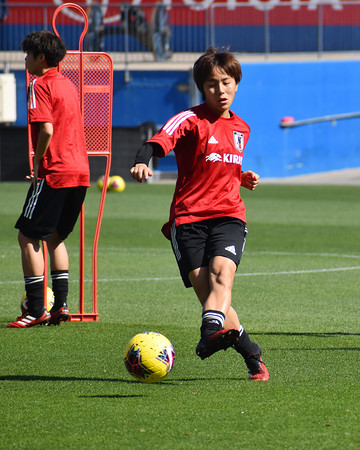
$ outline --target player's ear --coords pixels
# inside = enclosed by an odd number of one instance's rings
[[[42,64],[47,63],[46,60],[44,53],[40,53],[37,58],[38,58],[38,59]]]

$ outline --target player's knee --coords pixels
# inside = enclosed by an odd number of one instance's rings
[[[217,286],[223,288],[221,289],[226,289],[230,290],[232,289],[233,277],[232,272],[226,268],[219,268],[217,271],[216,268],[213,268],[210,273],[211,280],[212,282],[212,286]]]
[[[226,258],[222,257],[215,257],[211,262],[209,269],[210,274],[212,281],[224,287],[228,287],[231,289],[236,268],[236,266],[234,262]]]
[[[39,245],[39,241],[36,239],[25,236],[21,231],[19,231],[18,236],[18,241],[20,248],[24,248],[29,245],[31,245],[34,247],[40,246]]]
[[[56,249],[63,241],[62,238],[61,240],[57,231],[55,231],[47,242],[49,250],[51,249],[52,250]]]

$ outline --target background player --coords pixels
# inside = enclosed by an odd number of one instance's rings
[[[203,97],[204,103],[178,114],[169,120],[158,133],[145,143],[136,156],[135,164],[129,172],[139,182],[153,175],[147,164],[153,155],[163,157],[174,149],[178,170],[178,176],[168,222],[161,228],[164,234],[171,242],[185,287],[193,287],[203,307],[201,331],[201,338],[196,350],[198,356],[203,360],[221,349],[234,348],[243,356],[247,365],[250,379],[257,380],[269,380],[269,373],[262,360],[260,346],[252,341],[240,323],[237,314],[231,305],[233,280],[244,249],[247,231],[245,207],[240,195],[240,184],[253,191],[259,181],[259,176],[251,171],[241,172],[244,149],[249,137],[250,130],[247,124],[230,110],[242,75],[240,64],[231,53],[210,48],[194,64],[193,73],[195,82]]]
[[[70,317],[67,301],[69,273],[69,262],[67,250],[63,241],[73,229],[82,206],[90,180],[89,166],[82,120],[76,88],[69,79],[60,74],[56,67],[66,54],[66,47],[61,39],[49,31],[38,31],[29,34],[22,43],[23,50],[27,55],[25,59],[27,69],[29,73],[38,77],[30,84],[28,94],[28,118],[31,129],[31,136],[35,154],[33,174],[28,177],[32,182],[27,195],[22,213],[14,227],[19,228],[18,239],[21,250],[22,264],[29,309],[7,327],[12,328],[23,328],[50,323],[56,325]],[[55,301],[50,313],[44,308],[44,260],[39,240],[46,240],[50,258],[52,285]]]

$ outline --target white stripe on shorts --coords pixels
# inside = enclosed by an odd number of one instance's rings
[[[42,179],[36,186],[29,200],[24,213],[24,217],[31,220],[32,216],[38,200],[39,195],[43,187],[45,180],[46,179]]]
[[[170,236],[173,249],[177,261],[180,261],[181,259],[181,254],[179,250],[176,238],[176,230],[175,221],[173,221],[170,232]]]

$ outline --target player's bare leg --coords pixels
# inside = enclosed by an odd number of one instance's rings
[[[209,271],[208,267],[203,267],[194,270],[191,277],[189,276],[193,286],[195,292],[201,304],[203,306],[209,296],[210,292],[209,275]],[[236,312],[231,305],[225,317],[224,328],[231,328],[240,329],[240,322],[238,316]]]
[[[51,316],[44,307],[44,264],[43,253],[38,239],[28,237],[20,232],[18,234],[18,240],[20,247],[26,294],[28,307],[21,316],[7,326],[9,328],[25,328],[40,325],[47,324]]]
[[[21,257],[22,263],[23,273],[25,277],[34,276],[42,276],[44,272],[44,260],[42,250],[38,239],[28,237],[19,232],[18,235],[18,241],[20,246],[21,252]]]
[[[236,267],[235,263],[231,260],[225,257],[217,256],[210,260],[209,265],[209,280],[210,292],[203,306],[203,312],[210,310],[214,310],[221,311],[226,316],[231,305],[231,299],[233,283]]]
[[[51,270],[69,270],[69,260],[67,250],[65,244],[59,237],[59,236],[56,230],[47,243],[50,261]]]

